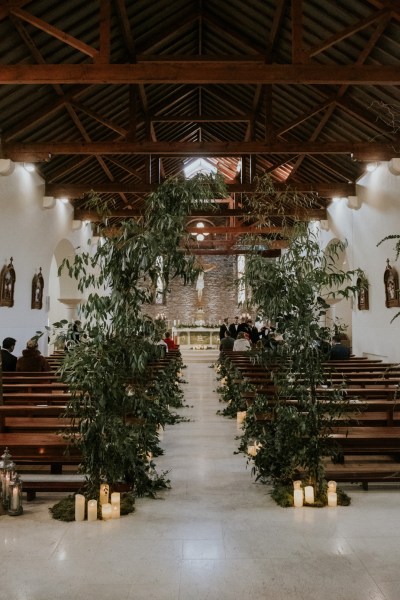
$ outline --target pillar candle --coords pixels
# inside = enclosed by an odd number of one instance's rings
[[[328,492],[336,492],[337,485],[335,481],[328,481]]]
[[[242,425],[246,417],[246,411],[241,411],[237,412],[237,423]]]
[[[108,484],[101,484],[100,487],[100,504],[102,505],[108,503],[109,499],[109,488]]]
[[[112,519],[119,519],[120,517],[120,505],[119,503],[117,504],[113,504],[112,507]]]
[[[109,503],[106,503],[101,506],[102,511],[102,519],[106,521],[112,518],[112,505]]]
[[[294,507],[302,507],[303,505],[303,490],[301,489],[295,489],[294,492]]]
[[[85,498],[84,496],[80,494],[76,494],[75,497],[75,520],[78,521],[83,521],[85,517]]]
[[[118,492],[113,492],[111,495],[111,505],[114,506],[120,506],[120,493]]]
[[[331,507],[337,507],[337,493],[335,492],[328,492],[327,499],[328,497],[328,506]]]
[[[295,480],[293,483],[294,490],[299,489],[301,489],[301,484],[302,484],[301,480]]]
[[[314,502],[314,490],[313,486],[306,486],[304,490],[305,494],[305,502],[309,504],[313,504]]]
[[[248,455],[254,457],[257,455],[257,447],[254,445],[250,446],[248,446],[247,451]]]
[[[88,520],[89,522],[96,521],[97,519],[97,500],[93,499],[88,501]]]

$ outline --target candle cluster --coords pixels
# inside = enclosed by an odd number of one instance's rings
[[[108,484],[101,484],[100,489],[100,498],[99,502],[101,507],[101,518],[105,521],[112,519],[120,519],[120,492],[113,492],[110,499],[109,494],[109,488]],[[85,506],[86,502],[84,496],[80,494],[76,494],[75,499],[75,521],[83,521],[85,518]],[[96,521],[98,517],[98,504],[96,499],[89,499],[87,505],[87,518],[88,522]]]
[[[0,461],[0,497],[3,508],[6,509],[8,514],[12,516],[17,516],[23,513],[22,502],[22,482],[15,470],[15,465],[7,448],[6,447]]]
[[[294,507],[298,508],[303,506],[304,503],[309,505],[314,504],[315,500],[314,495],[314,489],[312,485],[306,486],[303,489],[301,480],[297,480],[293,482],[294,491],[293,489],[294,503]],[[336,481],[328,481],[328,488],[327,492],[328,506],[331,507],[337,507],[337,502]]]

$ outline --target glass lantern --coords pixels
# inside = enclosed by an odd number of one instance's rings
[[[8,508],[7,513],[11,516],[16,516],[21,515],[23,511],[22,504],[22,482],[19,476],[15,473],[9,484],[8,493]]]
[[[0,465],[1,496],[2,500],[2,504],[4,508],[8,508],[8,491],[10,482],[13,477],[15,469],[15,464],[12,460],[9,452],[7,446],[1,458]]]

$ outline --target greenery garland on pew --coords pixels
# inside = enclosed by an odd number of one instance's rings
[[[139,221],[125,221],[117,231],[110,229],[106,212],[102,212],[101,240],[92,251],[78,253],[73,261],[66,259],[61,267],[77,280],[79,290],[87,297],[81,307],[83,326],[79,342],[69,350],[61,369],[61,377],[70,387],[72,395],[67,414],[76,419],[79,436],[71,434],[71,442],[78,446],[82,455],[81,469],[87,479],[84,493],[87,498],[98,498],[100,483],[107,482],[112,490],[123,484],[131,488],[136,496],[154,495],[157,489],[170,485],[164,474],[158,475],[147,454],[159,454],[157,428],[178,419],[168,408],[182,406],[182,395],[175,383],[181,363],[167,363],[163,373],[151,369],[151,364],[160,357],[160,347],[156,345],[165,332],[164,324],[145,315],[146,306],[155,303],[158,282],[161,277],[166,291],[172,278],[180,277],[184,284],[193,284],[200,270],[185,247],[185,225],[188,214],[209,201],[212,208],[218,210],[210,201],[226,196],[225,184],[219,176],[198,175],[190,180],[181,178],[169,179],[147,198],[146,211]],[[99,198],[93,193],[87,204],[92,208],[101,209]]]

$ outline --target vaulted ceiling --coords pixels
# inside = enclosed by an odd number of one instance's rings
[[[189,162],[201,156],[218,169],[227,182],[230,195],[221,206],[219,216],[201,215],[211,227],[211,235],[194,245],[198,252],[235,252],[239,235],[253,224],[243,217],[243,197],[254,189],[254,176],[268,172],[278,185],[316,193],[306,218],[324,218],[326,205],[331,197],[355,195],[355,182],[369,161],[387,160],[400,154],[400,139],[391,119],[400,104],[400,2],[375,0],[150,0],[12,0],[0,3],[0,103],[1,157],[35,164],[46,182],[46,196],[67,196],[74,205],[77,218],[95,218],[81,211],[83,195],[93,189],[111,204],[115,224],[123,217],[137,217],[145,211],[147,193],[165,177],[178,175]]]

